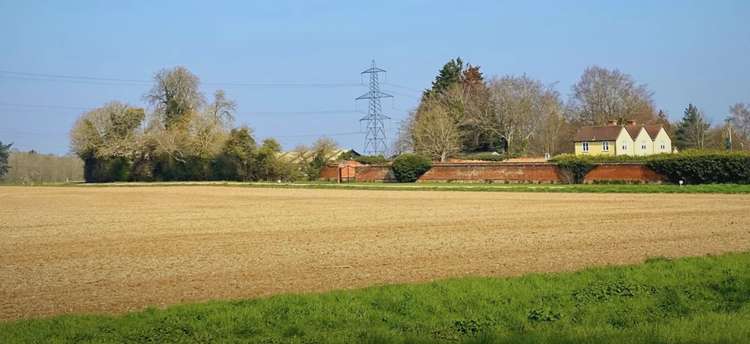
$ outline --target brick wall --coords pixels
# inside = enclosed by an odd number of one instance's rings
[[[665,182],[666,178],[650,169],[643,164],[633,163],[612,163],[608,164],[599,164],[584,177],[584,183],[609,182],[644,183],[660,183]]]
[[[395,182],[395,176],[394,176],[390,165],[365,165],[361,166],[356,166],[356,181],[361,182]]]
[[[471,162],[473,163],[435,163],[431,169],[419,178],[418,182],[484,182],[507,183],[568,183],[569,179],[555,164],[547,163]],[[611,164],[600,164],[589,172],[584,179],[584,183],[611,182],[642,183],[662,183],[665,178],[641,164],[635,163],[613,163]],[[389,165],[365,165],[356,167],[356,181],[363,182],[394,182],[395,179]]]
[[[457,181],[519,183],[561,183],[563,179],[556,165],[547,163],[436,163],[429,171],[419,178],[418,182],[434,182]]]
[[[320,176],[320,180],[329,181],[335,181],[333,182],[339,181],[339,166],[337,165],[327,165],[321,169]]]

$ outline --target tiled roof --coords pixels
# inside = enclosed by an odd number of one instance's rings
[[[575,136],[574,141],[578,142],[583,141],[615,141],[621,132],[622,126],[588,126],[579,128]]]
[[[662,125],[647,125],[646,124],[645,129],[653,141],[656,137],[662,128],[663,128]]]
[[[632,139],[635,140],[640,132],[641,128],[644,128],[652,140],[655,139],[662,127],[661,125],[628,125],[624,126],[612,125],[606,126],[593,126],[581,127],[577,132],[574,139],[575,142],[588,141],[612,141],[616,140],[620,133],[622,128],[626,130]]]
[[[628,126],[624,126],[624,127],[628,133],[630,135],[631,139],[635,140],[640,132],[640,131],[642,127],[641,125],[626,125]]]

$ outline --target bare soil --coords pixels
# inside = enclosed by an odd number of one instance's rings
[[[636,263],[653,256],[673,257],[750,250],[750,195],[691,194],[583,194],[272,189],[212,186],[170,186],[160,187],[0,187],[0,321],[72,313],[120,313],[147,307],[219,299],[247,298],[290,292],[309,292],[465,276],[506,276],[534,272],[567,271],[595,265]]]

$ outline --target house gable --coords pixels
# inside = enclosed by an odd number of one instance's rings
[[[653,154],[653,141],[648,133],[645,128],[641,127],[639,132],[634,140],[634,155],[641,156]]]
[[[671,139],[664,129],[665,128],[661,128],[655,136],[653,143],[653,154],[672,153],[672,146]]]
[[[618,136],[616,142],[616,155],[633,155],[634,142],[627,130],[625,128],[621,128],[620,134]]]

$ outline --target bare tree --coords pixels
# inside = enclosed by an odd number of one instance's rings
[[[214,94],[214,101],[206,108],[205,112],[217,121],[230,128],[234,120],[234,113],[236,110],[236,102],[226,98],[225,92],[222,90],[217,90]]]
[[[505,76],[491,81],[489,87],[492,114],[484,119],[484,127],[504,139],[508,152],[531,154],[552,153],[557,152],[558,135],[560,134],[564,121],[562,117],[562,107],[558,94],[551,86],[547,86],[538,81],[524,75],[519,77],[515,76]]]
[[[154,108],[164,127],[168,129],[184,124],[189,121],[190,115],[198,111],[204,105],[205,101],[203,94],[199,90],[199,79],[186,68],[181,66],[170,69],[161,69],[154,77],[155,83],[150,92],[144,96]]]
[[[569,104],[568,116],[571,121],[586,125],[602,125],[610,120],[635,120],[641,122],[651,122],[655,120],[655,114],[651,92],[647,89],[646,85],[637,85],[630,75],[623,73],[618,70],[611,70],[596,66],[586,68],[580,80],[572,88],[572,94]]]
[[[394,155],[399,155],[405,153],[414,151],[413,130],[415,119],[415,112],[410,112],[407,118],[402,121],[399,126],[397,134],[393,144],[391,146],[393,156]]]
[[[750,105],[743,103],[738,103],[730,107],[730,120],[735,129],[741,134],[746,137],[750,137]]]
[[[77,157],[72,155],[60,156],[49,154],[40,154],[33,151],[27,152],[12,151],[10,154],[9,163],[11,168],[5,179],[12,183],[24,183],[22,184],[83,181],[83,161]]]
[[[419,117],[415,118],[413,125],[413,139],[415,151],[426,154],[443,162],[449,157],[460,150],[460,133],[458,125],[455,118],[451,114],[444,104],[436,100],[429,100],[423,102]]]

